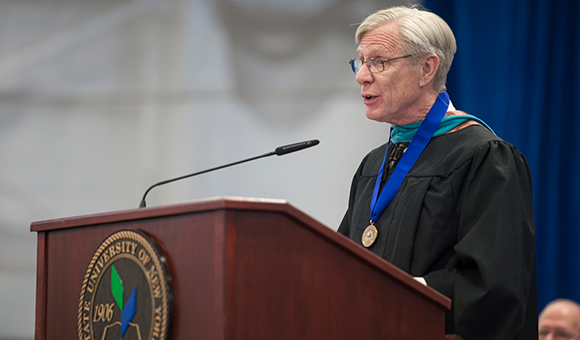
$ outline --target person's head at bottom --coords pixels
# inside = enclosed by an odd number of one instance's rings
[[[558,299],[549,303],[540,314],[539,319],[539,340],[557,340],[580,339],[580,305],[573,301],[565,299]]]

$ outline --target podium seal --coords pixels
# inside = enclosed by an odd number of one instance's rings
[[[128,229],[115,232],[106,238],[96,250],[87,268],[82,284],[78,309],[78,336],[80,340],[108,340],[106,339],[166,340],[170,338],[171,322],[173,314],[173,297],[171,287],[171,281],[166,259],[155,241],[143,232]]]

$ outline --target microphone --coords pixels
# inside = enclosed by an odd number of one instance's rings
[[[275,155],[281,156],[290,153],[305,149],[319,144],[319,140],[310,140],[308,141],[300,142],[283,146],[277,147],[274,151],[239,161],[216,167],[190,174],[159,182],[151,186],[146,190],[140,203],[139,208],[143,208],[146,207],[146,203],[145,199],[150,190],[158,186],[183,179],[203,174],[209,172],[221,169],[235,165],[270,156]]]

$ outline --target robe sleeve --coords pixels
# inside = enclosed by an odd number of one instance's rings
[[[504,141],[488,141],[468,163],[462,165],[463,174],[452,183],[459,220],[455,253],[443,269],[428,273],[425,277],[428,285],[452,299],[453,303],[451,314],[447,316],[448,327],[452,324],[454,331],[465,339],[518,339],[528,317],[528,299],[530,294],[535,294],[534,221],[533,217],[531,176],[527,162],[517,149]]]
[[[346,212],[337,230],[337,232],[338,232],[348,237],[350,237],[350,223],[352,211],[352,201],[354,196],[354,191],[356,191],[356,185],[357,179],[356,181],[357,176],[355,175],[352,181],[351,189],[351,193],[349,197],[349,204]]]
[[[352,213],[354,208],[357,188],[358,188],[358,180],[361,175],[366,164],[369,158],[370,153],[364,157],[352,179],[349,197],[348,207],[346,212],[337,230],[340,233],[352,239],[351,230],[352,230],[350,225],[352,220]]]

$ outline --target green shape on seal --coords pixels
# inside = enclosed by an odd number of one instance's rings
[[[114,266],[112,266],[111,284],[111,288],[113,296],[115,300],[121,311],[123,311],[123,299],[124,291],[123,284]]]

